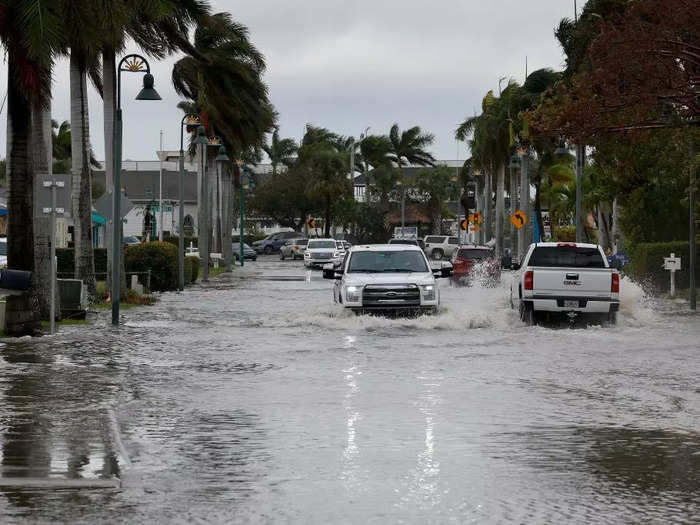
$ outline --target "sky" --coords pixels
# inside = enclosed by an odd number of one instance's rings
[[[454,129],[467,117],[479,112],[484,94],[491,89],[497,94],[501,78],[524,82],[526,56],[530,72],[543,67],[562,69],[564,59],[553,33],[561,18],[573,16],[573,0],[432,0],[254,0],[212,0],[214,12],[227,11],[249,28],[251,40],[266,57],[270,98],[278,111],[281,136],[300,140],[306,123],[326,127],[340,134],[358,137],[369,127],[369,133],[386,134],[394,122],[404,129],[417,125],[436,136],[431,150],[437,159],[467,159],[467,145],[454,141]],[[179,125],[182,114],[175,106],[180,99],[173,89],[170,77],[175,56],[161,62],[150,61],[162,102],[141,102],[133,100],[141,87],[140,75],[123,73],[124,147],[124,160],[155,160],[162,129],[164,134],[164,149],[179,149]],[[60,122],[70,117],[68,66],[66,59],[55,64],[52,117]],[[92,87],[89,100],[91,139],[98,160],[105,158],[101,100]],[[6,107],[0,117],[0,156],[5,157]],[[0,94],[7,89],[6,59],[0,70]],[[139,52],[133,46],[126,52]]]

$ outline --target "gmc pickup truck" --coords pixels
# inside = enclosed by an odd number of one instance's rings
[[[529,325],[537,324],[543,316],[550,316],[554,314],[564,314],[571,320],[584,316],[615,324],[620,305],[619,295],[620,283],[619,273],[610,267],[601,247],[593,244],[567,243],[537,243],[530,246],[521,265],[513,265],[515,271],[510,294],[510,303],[512,308],[518,308],[521,320]]]

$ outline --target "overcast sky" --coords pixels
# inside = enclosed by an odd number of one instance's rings
[[[279,114],[280,134],[299,140],[306,123],[327,127],[339,133],[358,137],[369,125],[371,133],[386,133],[395,121],[404,129],[416,125],[435,135],[433,154],[440,159],[466,158],[466,147],[454,141],[454,130],[463,119],[479,110],[484,94],[491,88],[497,93],[501,76],[523,82],[527,54],[530,72],[541,67],[563,68],[563,55],[552,33],[562,17],[573,17],[573,2],[566,0],[435,0],[431,2],[416,0],[213,0],[214,11],[230,11],[235,19],[249,27],[251,40],[266,55],[268,67],[266,76],[271,98]],[[161,128],[165,133],[165,149],[178,149],[181,112],[175,107],[179,100],[169,80],[175,58],[151,65],[162,102],[139,102],[133,100],[141,86],[139,75],[123,75],[124,139],[123,159],[155,160]],[[68,62],[60,60],[55,69],[53,116],[58,121],[69,119]],[[104,147],[101,100],[94,89],[90,97],[91,140],[98,159],[103,159]],[[0,123],[0,152],[5,153],[6,110]],[[3,95],[7,86],[6,62],[0,74]]]

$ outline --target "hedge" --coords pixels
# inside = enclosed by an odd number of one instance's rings
[[[57,264],[57,272],[61,275],[74,275],[75,271],[74,258],[74,248],[56,248]],[[107,250],[104,248],[94,248],[95,271],[99,281],[101,276],[106,276],[107,272]]]
[[[185,279],[186,283],[194,283],[197,279],[199,274],[200,264],[200,258],[192,256],[187,256],[189,257],[185,257],[185,271],[184,269]]]
[[[629,263],[624,269],[625,273],[642,286],[648,293],[661,293],[668,292],[670,288],[670,279],[669,272],[663,269],[664,257],[668,257],[672,253],[681,258],[682,270],[676,273],[676,285],[678,289],[689,288],[689,242],[675,241],[662,243],[640,243],[629,249],[628,254]],[[700,271],[696,270],[696,282],[700,282]],[[700,259],[700,246],[698,246],[696,258]]]
[[[175,245],[165,242],[149,242],[127,247],[126,252],[126,272],[146,272],[151,271],[151,289],[158,291],[176,290],[178,283],[178,251]]]

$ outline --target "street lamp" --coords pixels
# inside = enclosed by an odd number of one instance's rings
[[[184,133],[185,127],[189,128],[200,124],[200,118],[196,115],[185,115],[181,121],[181,133],[179,165],[179,239],[178,243],[179,247],[178,267],[178,286],[180,291],[184,291],[184,199],[184,176],[185,172],[184,165]]]
[[[215,159],[217,163],[218,207],[218,213],[219,227],[218,229],[219,241],[224,258],[224,262],[226,271],[231,271],[231,253],[232,247],[230,241],[231,227],[230,229],[229,197],[230,193],[228,184],[224,183],[224,172],[223,165],[231,160],[226,152],[226,147],[222,144],[218,149],[218,153]]]
[[[244,265],[244,231],[245,209],[245,190],[249,189],[250,179],[245,173],[246,166],[241,159],[236,161],[240,171],[240,212],[239,235],[240,246],[239,259],[242,268]]]
[[[114,181],[112,211],[113,228],[112,287],[111,293],[112,309],[112,325],[119,325],[120,276],[122,235],[121,205],[122,131],[121,86],[121,72],[146,73],[143,78],[143,87],[135,99],[147,101],[161,100],[160,96],[154,88],[154,78],[150,72],[150,66],[145,58],[135,53],[124,57],[119,63],[117,69],[117,104],[113,138],[114,146]]]
[[[200,256],[200,264],[202,264],[202,281],[208,281],[208,262],[209,257],[208,238],[208,189],[206,173],[206,147],[209,143],[204,125],[200,124],[196,130],[196,137],[194,142],[197,147],[198,158],[198,169],[201,175],[199,182],[198,217],[198,249]]]

